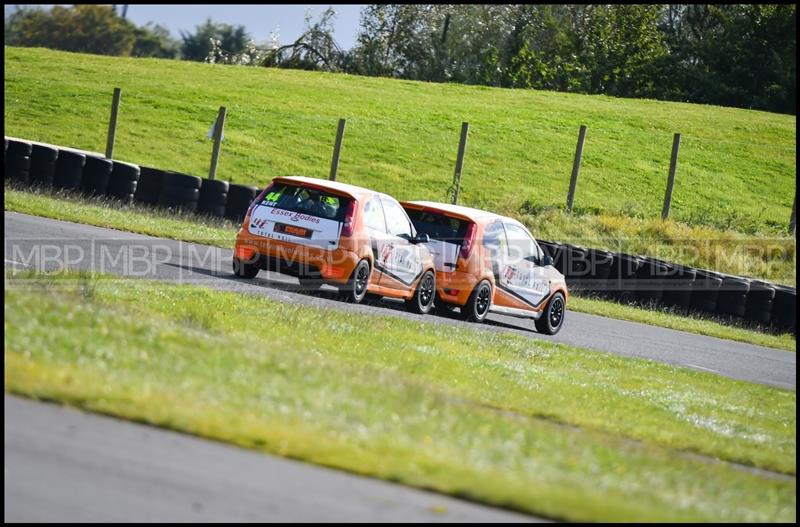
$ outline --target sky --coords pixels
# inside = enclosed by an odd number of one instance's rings
[[[217,5],[211,4],[189,5],[137,5],[129,4],[126,17],[137,25],[142,25],[151,22],[166,26],[175,38],[180,38],[180,31],[193,32],[197,26],[210,17],[212,21],[244,26],[257,43],[265,42],[269,39],[270,33],[277,30],[280,42],[284,44],[294,41],[303,31],[305,10],[310,8],[313,21],[331,4],[287,5]],[[333,6],[337,14],[334,20],[334,37],[342,49],[351,49],[355,44],[359,25],[360,11],[364,5],[345,4]],[[5,4],[5,16],[14,10],[14,5]],[[50,5],[39,6],[49,9]]]

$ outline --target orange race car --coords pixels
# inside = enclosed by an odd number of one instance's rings
[[[237,234],[233,258],[233,269],[236,276],[252,279],[262,268],[298,276],[303,289],[315,289],[325,282],[339,287],[341,299],[359,304],[369,292],[375,295],[405,299],[407,310],[426,314],[433,306],[436,283],[433,258],[424,244],[430,240],[426,235],[419,236],[404,210],[394,198],[371,190],[346,184],[307,177],[277,177],[252,203]]]
[[[550,257],[541,249],[525,227],[516,220],[488,212],[461,206],[421,201],[401,202],[419,233],[429,235],[428,248],[434,257],[437,287],[436,307],[443,309],[459,308],[465,319],[480,322],[491,312],[533,319],[539,332],[551,335],[557,333],[563,324],[568,294],[564,276],[553,267]]]

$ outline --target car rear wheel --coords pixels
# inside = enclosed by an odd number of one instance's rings
[[[484,321],[489,311],[491,304],[492,291],[490,283],[484,279],[476,286],[465,305],[461,309],[461,314],[465,320],[479,323]]]
[[[253,279],[258,274],[260,267],[258,261],[252,262],[246,262],[234,257],[232,262],[234,275],[241,278]]]
[[[361,260],[356,267],[350,277],[346,285],[341,287],[339,291],[339,298],[346,302],[358,304],[362,302],[367,293],[367,288],[371,272],[370,266],[368,260]]]
[[[412,298],[405,301],[406,310],[420,314],[427,314],[432,309],[436,290],[435,281],[435,274],[430,270],[425,272],[420,280],[418,285]]]
[[[552,298],[539,319],[535,320],[535,325],[538,332],[549,335],[554,335],[561,329],[565,316],[565,302],[563,294],[558,291]]]

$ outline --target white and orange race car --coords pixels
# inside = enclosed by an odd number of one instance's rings
[[[537,330],[542,333],[552,335],[560,330],[564,322],[568,293],[564,276],[553,267],[551,259],[540,247],[524,225],[511,218],[467,207],[423,201],[401,202],[419,233],[428,235],[430,241],[425,244],[433,255],[436,269],[437,296],[436,303],[438,309],[458,308],[465,319],[481,323],[490,312],[534,319]]]

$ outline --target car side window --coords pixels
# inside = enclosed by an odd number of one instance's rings
[[[387,232],[383,208],[379,199],[376,197],[369,200],[364,207],[364,214],[365,216],[364,220],[367,227],[383,232]]]
[[[507,255],[507,241],[505,232],[501,221],[497,221],[488,225],[487,225],[484,231],[483,244],[486,248],[491,260],[496,260]]]
[[[506,232],[508,237],[509,257],[514,261],[526,260],[539,266],[541,261],[538,247],[535,243],[533,239],[524,229],[517,225],[509,223],[505,223]]]
[[[388,199],[382,198],[382,201],[386,218],[387,231],[390,234],[410,240],[413,236],[413,228],[405,212],[399,204]]]

